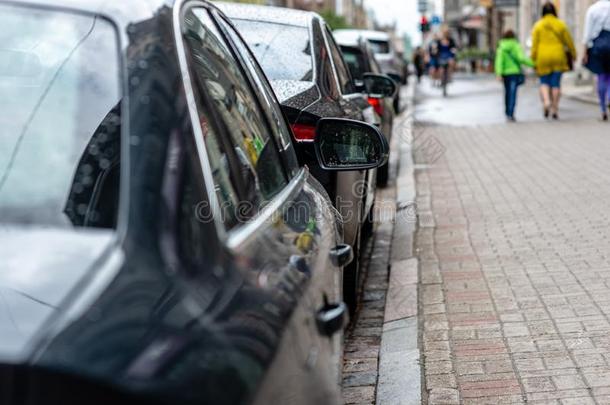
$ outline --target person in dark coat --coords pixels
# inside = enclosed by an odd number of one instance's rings
[[[585,50],[583,64],[590,70],[597,75],[597,82],[599,101],[603,120],[608,122],[608,112],[610,100],[610,0],[599,0],[590,6],[587,12],[585,23],[584,36]]]

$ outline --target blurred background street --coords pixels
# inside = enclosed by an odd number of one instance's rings
[[[481,125],[501,123],[505,122],[502,84],[496,80],[495,76],[487,74],[475,74],[457,73],[453,84],[449,84],[449,93],[447,98],[443,98],[440,89],[432,87],[430,80],[423,80],[417,91],[416,118],[417,122],[457,126],[468,125]],[[516,113],[516,119],[520,122],[536,122],[541,121],[543,112],[538,93],[537,79],[530,77],[527,84],[519,88],[519,96]],[[598,119],[599,113],[595,107],[566,96],[561,105],[561,118],[566,121],[571,120]]]

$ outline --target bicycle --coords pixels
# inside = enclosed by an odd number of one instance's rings
[[[449,81],[449,61],[447,60],[441,60],[439,66],[440,71],[441,69],[441,85],[443,97],[447,97],[448,95],[447,88]]]

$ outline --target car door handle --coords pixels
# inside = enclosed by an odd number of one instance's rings
[[[343,329],[347,322],[347,306],[343,302],[331,304],[328,303],[326,297],[324,299],[325,303],[322,309],[319,310],[316,315],[316,323],[318,331],[322,336],[331,337],[336,333]]]
[[[351,246],[347,244],[340,244],[335,247],[331,249],[329,254],[332,264],[336,267],[342,267],[347,265],[352,262],[354,257],[353,250]]]
[[[304,257],[297,255],[292,255],[289,260],[289,266],[293,269],[305,275],[310,275],[310,271],[309,266],[306,259]]]

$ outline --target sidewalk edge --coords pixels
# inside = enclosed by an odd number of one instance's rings
[[[394,133],[393,146],[398,148],[398,172],[395,183],[396,191],[396,209],[390,259],[389,280],[379,358],[379,369],[376,400],[377,405],[393,404],[408,405],[421,403],[421,371],[420,362],[418,316],[418,261],[413,255],[413,244],[416,227],[415,204],[416,193],[412,152],[412,135],[415,92],[416,84],[407,88],[407,111]]]

